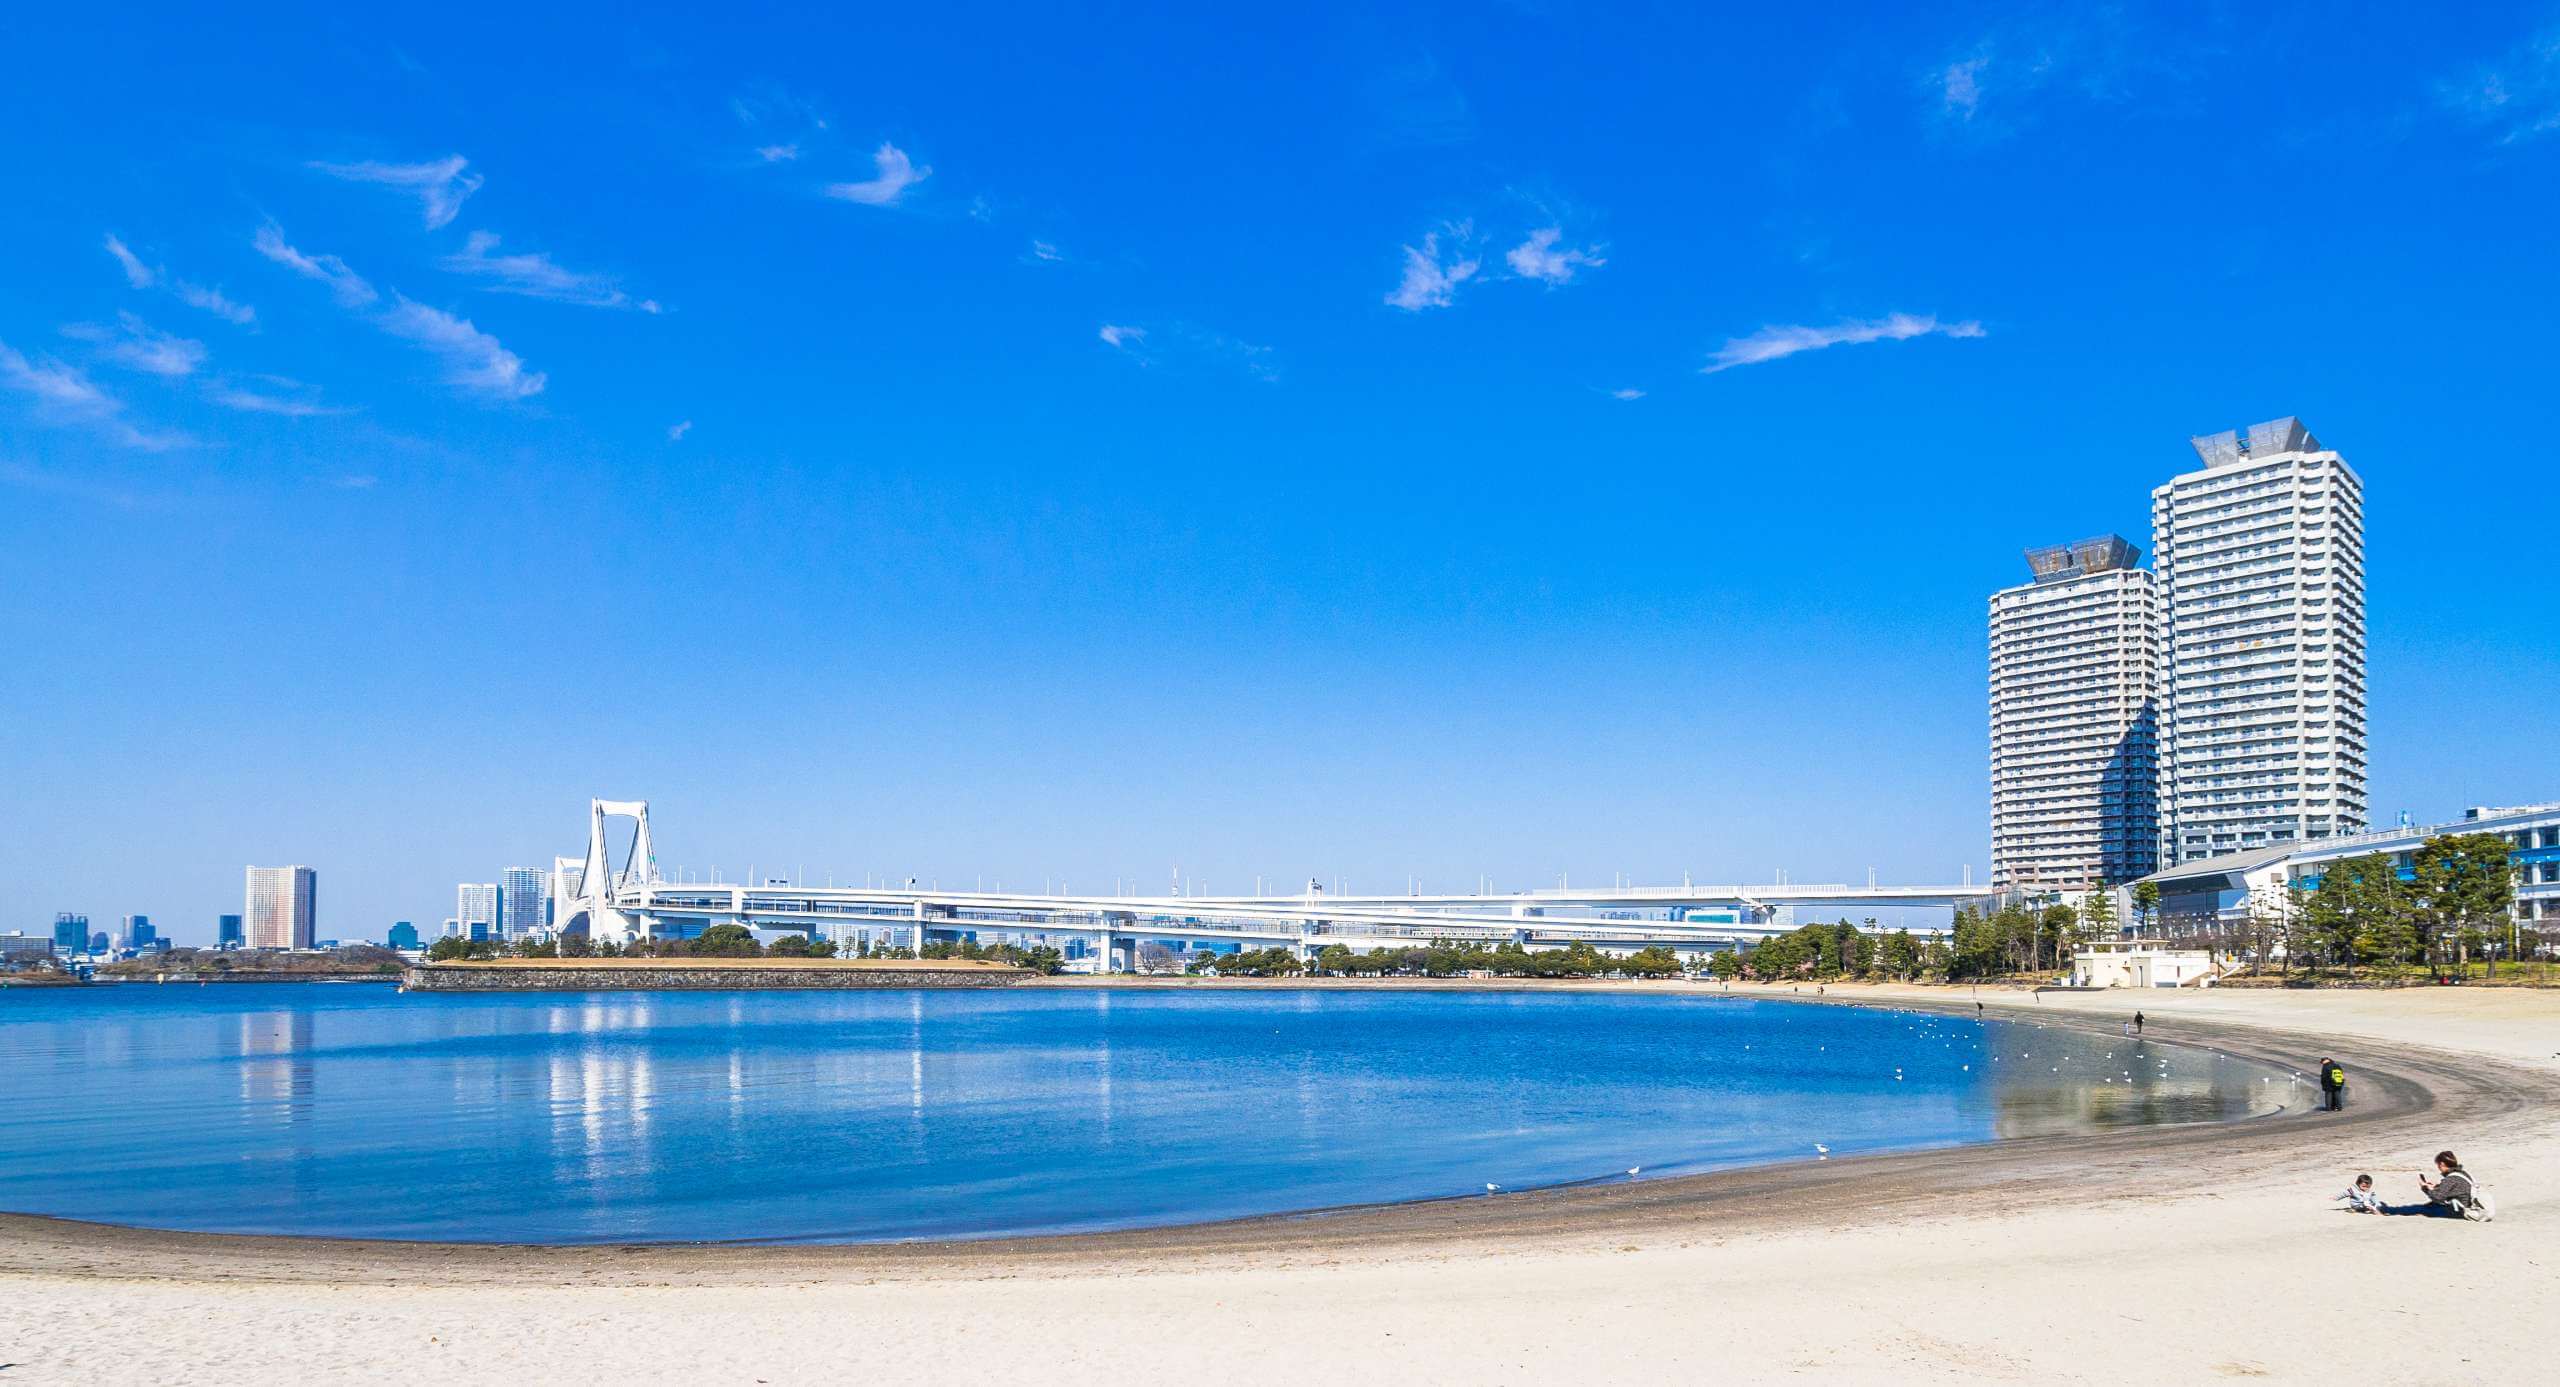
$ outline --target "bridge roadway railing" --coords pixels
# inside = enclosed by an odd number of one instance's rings
[[[1079,899],[1052,903],[1022,898],[978,902],[923,897],[828,899],[812,895],[714,891],[636,891],[620,903],[636,913],[775,925],[802,923],[903,928],[922,923],[929,932],[984,928],[1037,932],[1250,938],[1276,942],[1365,940],[1426,942],[1441,938],[1481,942],[1660,944],[1690,948],[1725,946],[1778,931],[1747,925],[1533,916],[1467,917],[1419,912],[1310,909],[1302,903],[1285,909],[1197,901]]]

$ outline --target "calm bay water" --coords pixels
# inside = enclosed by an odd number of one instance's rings
[[[373,985],[129,986],[0,991],[0,1209],[168,1228],[481,1241],[758,1240],[864,1241],[1106,1229],[1508,1189],[1813,1158],[1817,1142],[1837,1155],[2136,1124],[2228,1119],[2303,1101],[2294,1078],[2200,1051],[2017,1024],[1737,999],[1558,993],[993,991],[710,994],[405,995]]]

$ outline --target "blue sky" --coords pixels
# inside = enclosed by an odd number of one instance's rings
[[[1736,13],[1528,5],[1228,14],[1183,7],[945,7],[824,17],[449,8],[410,22],[280,4],[245,14],[20,7],[0,20],[0,109],[15,137],[0,252],[0,842],[0,930],[143,910],[181,939],[207,938],[250,861],[317,865],[328,935],[450,914],[451,884],[579,848],[586,796],[651,798],[667,867],[1100,887],[1347,877],[1355,887],[1641,879],[1946,879],[1985,862],[1984,598],[2024,574],[2020,548],[2116,529],[2147,543],[2147,488],[2189,464],[2186,436],[2298,413],[2367,479],[2375,816],[2560,796],[2549,553],[2560,523],[2551,329],[2560,309],[2560,8],[2361,5]]]

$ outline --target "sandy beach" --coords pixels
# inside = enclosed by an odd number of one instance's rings
[[[1984,989],[1983,1005],[2025,1019],[2114,1030],[2139,1004],[2153,1036],[2305,1068],[2332,1052],[2355,1074],[2350,1111],[1774,1167],[1681,1179],[1092,1237],[906,1247],[790,1248],[520,1248],[378,1244],[162,1233],[0,1217],[0,1384],[314,1382],[1022,1382],[1649,1383],[1679,1380],[2194,1382],[2236,1377],[2335,1384],[2534,1380],[2559,1325],[2545,1224],[2560,1201],[2560,994],[2509,990],[2032,994]],[[2498,1223],[2351,1217],[2327,1203],[2357,1170],[2371,1171],[2389,1199],[2414,1199],[2416,1171],[2449,1145],[2498,1197]],[[1825,1003],[1974,1009],[1963,989],[1832,986]]]

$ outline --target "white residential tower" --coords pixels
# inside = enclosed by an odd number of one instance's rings
[[[2202,465],[2153,491],[2153,547],[2162,622],[2160,817],[2162,866],[2250,849],[2361,831],[2368,816],[2362,498],[2359,476],[2291,417],[2191,441]]]
[[[2155,740],[2159,621],[2152,573],[2135,566],[2136,549],[2119,536],[2027,551],[2033,581],[1995,593],[1990,602],[1990,675],[1992,874],[1994,884],[2075,894],[2131,880],[2154,870],[2157,846]]]

